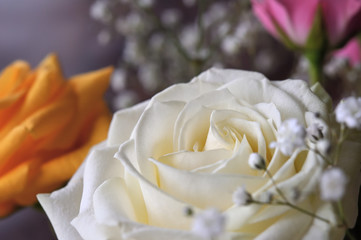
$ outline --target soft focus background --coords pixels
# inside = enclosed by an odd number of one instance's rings
[[[102,25],[92,20],[89,14],[89,8],[93,1],[86,0],[18,0],[14,1],[0,0],[0,67],[2,69],[14,60],[21,59],[28,61],[34,68],[48,53],[53,52],[57,53],[62,63],[65,74],[67,76],[116,64],[119,54],[121,45],[116,40],[105,46],[100,46],[97,40],[97,34]]]

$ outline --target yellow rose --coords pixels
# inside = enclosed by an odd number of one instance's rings
[[[318,180],[325,166],[315,152],[297,148],[290,157],[283,154],[280,147],[270,148],[270,143],[279,140],[281,126],[286,119],[295,119],[306,128],[317,121],[323,122],[328,120],[328,107],[303,81],[293,80],[270,82],[262,74],[233,70],[222,70],[212,69],[195,78],[190,83],[175,85],[154,96],[151,100],[118,112],[113,117],[107,140],[92,150],[85,162],[66,187],[51,194],[38,195],[39,200],[49,217],[59,239],[81,239],[198,240],[203,239],[191,231],[195,219],[184,214],[184,210],[191,207],[195,214],[215,208],[222,212],[225,220],[225,231],[218,239],[325,239],[330,238],[341,239],[344,231],[334,227],[337,219],[332,205],[319,199]],[[244,189],[260,202],[268,192],[278,195],[275,187],[264,172],[251,168],[248,162],[251,153],[258,153],[264,157],[268,171],[273,175],[278,187],[287,195],[297,188],[301,191],[301,197],[295,205],[329,220],[331,225],[287,206],[250,204],[246,206],[239,206],[232,201],[232,195],[238,189],[240,198],[249,198]],[[260,160],[253,158],[251,163],[261,167]],[[217,215],[217,211],[211,210],[208,215]],[[327,135],[327,125],[321,130]],[[354,158],[350,158],[348,163],[355,163]],[[349,192],[346,199],[353,200]],[[218,222],[223,224],[223,216]]]
[[[102,98],[109,83],[109,79],[112,69],[107,68],[93,72],[75,76],[68,80],[63,77],[56,55],[49,55],[35,70],[31,70],[28,64],[22,61],[16,61],[5,69],[0,76],[0,194],[0,216],[4,216],[10,213],[17,207],[31,205],[36,201],[36,194],[40,192],[51,191],[62,186],[75,172],[88,152],[91,146],[105,139],[110,119],[110,114]]]

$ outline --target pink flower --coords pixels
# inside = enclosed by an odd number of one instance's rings
[[[269,32],[277,38],[291,42],[300,47],[307,47],[312,31],[317,31],[313,34],[316,34],[315,38],[310,40],[315,40],[324,34],[327,38],[330,46],[335,47],[351,37],[361,30],[361,0],[274,0],[252,0],[253,10],[255,14]],[[318,25],[319,28],[314,29],[319,12],[322,18],[321,18],[324,29]]]
[[[305,45],[309,35],[315,17],[318,4],[318,0],[252,0],[253,10],[256,15],[268,31],[277,38],[282,38],[281,34],[284,34],[294,43],[301,46]]]
[[[340,50],[336,51],[334,54],[335,57],[343,58],[349,61],[349,63],[353,66],[357,65],[361,63],[361,46],[359,40],[356,38],[353,39],[347,43],[347,45]]]
[[[354,35],[361,30],[361,0],[321,0],[322,11],[323,15],[328,36],[331,46],[335,46],[341,43]]]

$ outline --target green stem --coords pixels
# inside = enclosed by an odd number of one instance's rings
[[[350,240],[357,240],[351,233],[348,228],[347,230],[346,228],[346,234]]]
[[[337,204],[339,214],[340,220],[341,218],[342,224],[344,224],[346,228],[347,226],[345,220],[344,213],[341,201],[338,201]]]
[[[308,146],[309,151],[312,151],[313,152],[322,158],[327,164],[332,165],[333,165],[333,161],[328,157],[319,152],[317,149],[314,149]]]
[[[342,122],[340,130],[340,135],[337,141],[337,143],[335,151],[334,165],[338,165],[337,164],[339,160],[340,153],[342,145],[347,136],[346,128],[344,124]]]
[[[338,201],[337,204],[338,211],[340,219],[341,219],[342,224],[343,228],[344,226],[346,230],[346,234],[348,238],[348,239],[352,240],[356,240],[356,239],[351,233],[349,230],[349,228],[346,221],[343,208],[341,201]]]
[[[315,84],[315,83],[319,83],[323,85],[323,71],[324,55],[326,55],[322,52],[310,51],[305,53],[305,55],[308,60],[309,64],[309,68],[310,84],[311,86]]]
[[[282,189],[279,189],[276,183],[273,178],[272,174],[266,169],[265,171],[269,177],[277,192],[285,202],[288,202],[287,198],[285,196],[281,190]]]
[[[327,223],[330,224],[330,221],[326,219],[315,214],[301,208],[288,202],[286,203],[282,203],[282,205],[287,205],[305,214],[318,219]]]
[[[267,203],[263,202],[259,202],[254,200],[251,202],[257,204],[277,205],[288,206],[295,209],[296,210],[301,212],[302,213],[314,218],[318,219],[327,223],[330,224],[330,221],[313,213],[299,207],[288,202],[282,202],[280,201]]]

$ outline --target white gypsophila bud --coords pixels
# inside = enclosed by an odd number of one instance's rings
[[[216,68],[223,69],[224,67],[224,65],[220,62],[215,62],[214,64],[213,62],[212,68]]]
[[[343,196],[344,195],[347,182],[347,178],[343,171],[339,168],[334,167],[325,171],[324,172],[321,177],[320,182],[321,197],[323,200],[332,201],[336,201],[340,200]]]
[[[139,101],[138,97],[136,93],[132,91],[122,91],[121,93],[116,96],[113,100],[113,105],[115,109],[116,110],[117,110],[132,106],[133,105],[137,102]]]
[[[336,117],[336,121],[339,123],[343,123],[349,128],[356,128],[360,129],[361,127],[361,98],[352,97],[348,97],[348,98],[341,100],[339,104],[337,106],[335,110]]]
[[[228,34],[231,28],[231,26],[229,22],[224,22],[220,24],[217,29],[217,33],[218,37],[223,37]]]
[[[142,53],[141,47],[136,38],[127,38],[125,42],[124,50],[123,54],[123,58],[126,62],[137,65],[137,64],[141,64],[144,60],[144,57]]]
[[[194,51],[190,51],[189,54],[190,55],[191,55],[193,59],[206,59],[210,54],[210,50],[206,48],[203,48],[199,49],[194,49]]]
[[[342,58],[337,57],[334,57],[324,66],[324,70],[326,74],[332,76],[336,76],[340,71],[341,70],[346,68],[347,66],[347,60]]]
[[[142,66],[142,67],[138,69],[138,74],[139,80],[144,88],[146,90],[150,92],[154,91],[159,86],[160,82],[159,82],[161,78],[159,76],[159,69],[155,64],[151,63],[147,63]]]
[[[188,7],[191,7],[195,5],[196,1],[197,0],[183,0],[183,4]]]
[[[316,147],[317,151],[323,155],[323,156],[327,156],[330,153],[331,149],[331,142],[327,139],[322,139],[318,141],[317,140]]]
[[[204,27],[207,28],[212,24],[217,21],[223,21],[226,16],[228,12],[227,10],[228,10],[226,5],[223,1],[219,1],[212,4],[202,16],[202,19]]]
[[[118,18],[115,23],[115,27],[118,32],[125,35],[130,34],[134,34],[143,30],[145,26],[140,14],[137,12],[131,12],[124,18]]]
[[[174,26],[180,21],[181,17],[181,12],[177,9],[168,9],[164,11],[161,16],[161,20],[164,25],[168,27],[172,27]]]
[[[253,27],[250,21],[244,20],[239,22],[235,30],[235,36],[241,41],[248,37],[250,31]]]
[[[259,197],[259,201],[263,203],[268,203],[272,202],[273,198],[273,193],[272,193],[268,191],[264,192],[262,192]]]
[[[322,129],[324,128],[318,123],[314,123],[310,125],[309,125],[307,129],[306,128],[308,138],[311,140],[316,141],[323,138],[324,137],[323,134]]]
[[[266,168],[266,164],[264,159],[260,154],[256,153],[251,153],[248,159],[248,163],[251,168],[258,170],[265,170]]]
[[[238,38],[234,36],[230,35],[225,37],[224,37],[221,43],[221,48],[223,52],[229,55],[233,55],[237,53],[240,47],[240,42]]]
[[[256,54],[254,62],[256,63],[257,67],[261,72],[264,71],[266,72],[269,71],[274,68],[274,64],[275,58],[274,59],[275,53],[273,50],[269,49],[266,49]]]
[[[199,236],[204,238],[205,239],[212,239],[221,235],[225,230],[225,225],[226,219],[224,215],[216,209],[212,208],[210,209],[204,210],[204,211],[196,215],[193,221],[192,228],[192,232]]]
[[[138,0],[138,5],[143,8],[149,8],[153,6],[154,4],[154,0]]]
[[[305,143],[306,131],[304,127],[299,123],[297,119],[293,118],[284,121],[278,130],[277,142],[272,142],[269,147],[273,148],[278,147],[283,154],[287,156],[289,156],[298,148],[302,148],[306,146]]]
[[[150,37],[149,42],[149,46],[152,50],[156,51],[160,51],[162,48],[163,43],[164,45],[165,40],[165,36],[159,33],[155,33],[157,34],[154,34]]]
[[[241,186],[243,187],[238,187],[233,193],[232,198],[233,202],[238,206],[242,206],[250,204],[252,201],[252,197],[250,193],[246,190],[245,186]]]
[[[183,209],[184,215],[188,217],[192,217],[194,215],[194,211],[192,207],[188,206]]]
[[[109,13],[108,5],[106,1],[100,1],[98,0],[93,3],[90,8],[90,15],[93,19],[98,20],[102,22],[107,22],[109,21],[111,16]]]
[[[114,91],[118,91],[123,90],[126,86],[126,72],[125,70],[121,68],[117,68],[113,73],[112,75],[111,82],[111,87]]]
[[[300,199],[301,195],[301,191],[296,187],[295,187],[291,189],[290,194],[290,199],[294,202],[298,202]]]
[[[111,39],[111,37],[112,37],[110,32],[106,30],[102,30],[97,36],[97,38],[98,42],[102,45],[105,45],[109,43]]]
[[[183,47],[184,47],[188,50],[193,50],[197,44],[200,38],[200,32],[199,32],[197,27],[193,25],[187,25],[187,26],[183,28],[180,34],[180,41]]]

